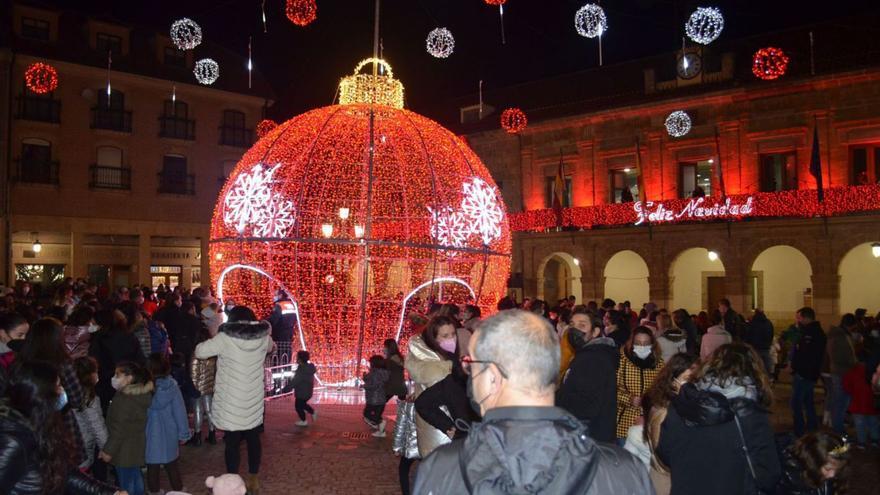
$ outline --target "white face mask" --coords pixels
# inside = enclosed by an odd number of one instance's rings
[[[117,376],[113,376],[111,379],[111,386],[112,386],[114,390],[119,390],[125,386],[121,383],[121,379]]]
[[[652,351],[652,347],[649,345],[634,345],[633,350],[634,354],[641,359],[645,359],[650,355]]]
[[[95,323],[93,322],[88,325],[88,333],[94,333],[98,331],[100,327]]]

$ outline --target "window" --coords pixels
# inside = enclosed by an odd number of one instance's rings
[[[235,160],[226,160],[222,162],[222,174],[221,181],[225,183],[225,182],[231,174],[235,167],[237,163]]]
[[[630,168],[624,168],[622,169],[614,169],[610,171],[610,186],[611,191],[610,200],[613,203],[623,203],[635,201],[639,196],[637,176],[636,171]]]
[[[33,283],[42,283],[48,285],[60,282],[64,279],[64,269],[65,265],[61,264],[16,264],[15,266],[17,279],[27,281]]]
[[[796,155],[793,151],[784,153],[777,153],[762,155],[760,157],[760,180],[762,192],[773,192],[787,190],[796,190],[798,187],[797,180]]]
[[[696,162],[684,162],[680,164],[680,169],[679,192],[681,198],[699,197],[712,195],[712,180],[714,160],[710,159]]]
[[[220,144],[241,147],[245,147],[250,146],[252,139],[251,130],[245,128],[245,115],[242,111],[226,110],[223,113],[223,120],[220,128],[221,132]]]
[[[163,115],[160,116],[160,136],[179,139],[194,140],[195,123],[194,120],[188,120],[188,106],[185,102],[177,101],[165,100],[163,108]]]
[[[17,97],[17,109],[16,118],[20,119],[52,123],[60,123],[60,114],[61,102],[53,97],[53,93],[41,94],[34,93],[24,85],[23,94]]]
[[[131,133],[131,112],[125,110],[125,98],[124,93],[114,90],[109,96],[105,87],[97,90],[98,98],[97,104],[92,110],[92,128],[107,129]]]
[[[181,68],[186,69],[186,56],[184,51],[179,50],[175,47],[169,47],[164,48],[164,63],[169,66]]]
[[[185,156],[169,154],[164,156],[162,170],[159,174],[159,192],[163,193],[187,195],[194,195],[194,175],[187,173],[187,160]]]
[[[117,189],[122,189],[127,190],[131,188],[131,177],[130,170],[123,166],[123,153],[122,149],[111,146],[102,146],[97,148],[97,152],[96,163],[91,167],[90,184],[90,188]]]
[[[554,197],[556,193],[556,177],[545,177],[545,203],[547,208],[552,208],[554,205]],[[572,207],[572,179],[569,175],[564,178],[564,189],[562,193],[562,207]]]
[[[880,145],[868,145],[855,147],[850,149],[850,185],[866,185],[880,182]]]
[[[48,41],[50,38],[50,25],[48,21],[33,18],[23,17],[22,20],[21,36],[26,38],[44,41]]]
[[[122,39],[121,37],[104,33],[97,33],[96,38],[96,50],[101,54],[107,54],[109,51],[114,56],[118,56],[122,54]]]
[[[43,139],[31,138],[27,138],[22,141],[22,146],[21,157],[18,164],[18,177],[22,182],[33,183],[54,184],[58,184],[58,164],[51,159],[52,154],[51,143]]]

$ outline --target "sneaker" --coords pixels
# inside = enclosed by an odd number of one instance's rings
[[[377,425],[375,424],[367,418],[365,417],[363,417],[364,422],[370,427],[370,428],[375,430],[377,427]]]
[[[384,430],[379,430],[377,431],[376,431],[371,434],[373,437],[380,438],[385,438],[386,436],[386,434]]]
[[[311,415],[311,417],[312,423],[316,422],[318,416],[317,411],[313,411]]]
[[[303,420],[295,423],[296,426],[306,427],[309,425],[307,421]]]

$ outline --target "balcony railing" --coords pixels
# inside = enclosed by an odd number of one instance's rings
[[[159,193],[168,194],[191,195],[195,195],[195,176],[192,174],[186,174],[166,172],[158,172],[159,184]]]
[[[160,137],[164,137],[187,140],[195,140],[195,121],[184,118],[163,115],[159,117],[160,127]]]
[[[16,119],[38,121],[52,123],[60,123],[60,114],[61,104],[60,100],[48,98],[23,95],[17,97],[17,108]]]
[[[16,160],[16,178],[19,182],[39,184],[50,184],[55,185],[59,184],[59,161],[28,161]]]
[[[220,144],[225,145],[243,148],[249,147],[253,143],[252,134],[253,134],[252,129],[239,128],[227,126],[220,126]]]
[[[92,107],[92,114],[91,127],[94,129],[105,129],[131,133],[132,131],[132,112],[118,109],[106,108],[102,106]]]
[[[121,167],[103,166],[94,164],[90,166],[90,175],[89,188],[96,189],[131,190],[131,169]]]

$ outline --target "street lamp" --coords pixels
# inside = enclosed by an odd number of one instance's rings
[[[33,244],[32,246],[32,250],[36,253],[40,253],[42,249],[42,245],[38,239],[36,239]]]
[[[871,248],[873,257],[876,258],[880,258],[880,243],[876,242],[871,244]]]
[[[707,256],[708,254],[708,259],[713,262],[718,260],[719,258],[719,256],[717,252],[709,250]]]
[[[573,261],[576,266],[579,266],[580,264],[580,262],[578,258],[574,258],[574,260]]]

